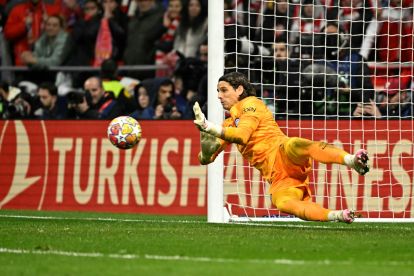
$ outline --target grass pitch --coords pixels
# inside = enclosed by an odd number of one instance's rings
[[[414,224],[402,224],[356,223],[349,225],[334,223],[309,223],[211,224],[207,223],[205,217],[159,216],[91,213],[16,211],[0,210],[0,270],[2,275],[262,275],[414,275]]]

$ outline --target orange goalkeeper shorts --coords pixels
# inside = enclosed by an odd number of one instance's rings
[[[292,162],[289,158],[289,152],[292,151],[290,144],[286,143],[290,140],[286,140],[285,142],[281,144],[276,152],[275,161],[273,168],[272,175],[270,180],[270,184],[269,193],[272,194],[276,192],[287,188],[294,187],[305,187],[304,193],[303,200],[307,200],[311,197],[311,193],[309,187],[309,175],[312,168],[311,163],[311,159],[304,165],[298,165]]]

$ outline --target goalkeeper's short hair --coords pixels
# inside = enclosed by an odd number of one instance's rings
[[[256,96],[256,91],[252,84],[250,82],[245,75],[239,72],[231,72],[226,74],[219,78],[219,81],[223,81],[227,82],[235,89],[237,89],[240,85],[244,87],[244,92],[239,96],[239,100],[240,100],[249,96]]]

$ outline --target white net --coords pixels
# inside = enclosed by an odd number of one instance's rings
[[[225,72],[236,71],[245,73],[256,87],[258,94],[274,113],[277,122],[288,136],[297,136],[317,141],[326,141],[352,153],[361,147],[369,151],[371,170],[364,178],[343,166],[314,163],[311,178],[312,199],[327,208],[336,209],[352,208],[358,211],[363,217],[373,219],[385,219],[414,218],[413,185],[414,172],[413,145],[414,135],[412,91],[413,62],[413,0],[370,1],[354,0],[289,0],[252,1],[225,1]],[[232,215],[244,218],[260,218],[287,217],[272,206],[268,192],[268,184],[263,182],[258,172],[247,164],[233,145],[224,155],[224,199]]]

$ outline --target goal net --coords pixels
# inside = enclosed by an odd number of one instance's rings
[[[312,200],[329,209],[353,209],[362,217],[357,221],[409,221],[414,219],[413,184],[413,146],[414,134],[412,94],[413,56],[413,12],[412,1],[313,0],[230,1],[224,0],[224,40],[224,72],[237,71],[245,73],[255,86],[259,97],[263,99],[286,135],[327,142],[352,153],[363,147],[369,152],[371,171],[364,178],[344,166],[323,164],[314,162],[310,182]],[[223,153],[223,196],[221,205],[225,205],[223,219],[232,221],[271,220],[299,220],[280,212],[272,205],[268,191],[269,185],[262,180],[258,171],[247,164],[233,145]],[[214,40],[209,38],[209,48]],[[215,31],[209,27],[209,32]]]

